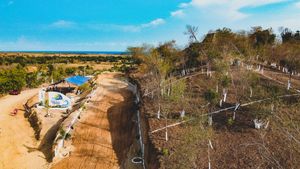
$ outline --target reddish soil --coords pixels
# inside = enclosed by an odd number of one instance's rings
[[[194,118],[199,119],[183,124],[168,129],[168,141],[165,140],[165,130],[150,135],[150,142],[154,144],[153,156],[149,158],[155,159],[154,155],[159,158],[151,168],[180,168],[184,169],[189,168],[208,168],[208,138],[211,140],[213,148],[209,150],[209,155],[212,168],[225,169],[246,168],[244,169],[261,168],[294,168],[300,164],[298,158],[300,158],[300,145],[281,129],[283,129],[273,115],[269,117],[270,124],[267,130],[260,130],[254,129],[253,119],[256,117],[257,109],[267,106],[267,112],[270,112],[270,103],[256,105],[239,109],[236,115],[236,119],[231,125],[228,120],[232,118],[233,112],[231,111],[221,113],[213,116],[213,127],[205,126],[200,128],[201,120],[207,120],[196,117],[200,114],[210,112],[205,108],[198,108],[206,104],[201,97],[204,90],[208,88],[215,88],[215,83],[203,76],[188,78],[188,93],[194,96],[189,100],[184,99],[185,102],[170,105],[172,112],[169,118],[167,124],[175,123],[182,120],[178,116],[178,112],[185,108],[188,118]],[[292,118],[299,128],[300,117],[299,110],[299,106],[297,98],[292,98],[283,102],[282,106],[276,108],[277,115],[284,119],[288,119],[287,124],[291,123]],[[163,119],[157,120],[156,115],[158,108],[158,102],[154,99],[145,96],[143,108],[148,121],[150,131],[164,127],[167,122]],[[262,77],[260,82],[261,86],[251,99],[245,97],[242,102],[244,103],[266,97],[270,97],[270,93],[261,93],[272,85],[280,88],[279,94],[286,94],[286,87],[266,78]],[[235,104],[235,88],[230,86],[228,96],[228,103],[223,105],[223,107],[228,107]],[[269,71],[265,71],[266,75],[274,77],[278,80],[287,81],[288,76],[281,74],[275,74]],[[290,128],[289,133],[294,134],[296,140],[300,140],[298,131]],[[300,82],[295,79],[291,83],[298,86]],[[239,74],[234,74],[233,77],[239,77]],[[238,89],[242,88],[236,83]],[[246,89],[245,95],[249,94]],[[217,105],[215,109],[220,109]],[[187,103],[193,103],[188,106]]]
[[[91,101],[87,107],[80,120],[76,125],[72,139],[72,143],[75,149],[70,156],[62,160],[53,166],[54,169],[79,168],[97,168],[101,169],[106,168],[123,168],[127,157],[127,154],[131,145],[135,139],[135,129],[133,119],[135,112],[133,100],[133,95],[127,88],[127,84],[117,79],[117,74],[106,74],[100,76],[98,79],[99,86],[96,92],[96,96]]]
[[[38,151],[31,151],[32,147],[38,147],[38,141],[35,140],[33,130],[30,125],[27,119],[24,118],[23,105],[29,99],[38,94],[39,89],[32,89],[28,90],[22,91],[20,95],[14,96],[10,95],[0,98],[0,105],[1,109],[0,118],[0,153],[1,151],[0,160],[0,169],[31,169],[36,168],[40,169],[47,168],[48,164],[42,152]],[[10,116],[10,112],[12,112],[15,108],[19,109],[17,116]]]

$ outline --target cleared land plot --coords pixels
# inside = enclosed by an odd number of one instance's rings
[[[117,74],[107,74],[99,76],[98,80],[99,87],[96,92],[96,96],[92,98],[86,110],[79,121],[75,126],[72,142],[75,149],[68,158],[65,158],[52,167],[56,169],[75,168],[119,168],[123,165],[130,147],[135,137],[134,132],[135,132],[134,123],[132,120],[135,110],[134,111],[133,95],[127,88],[127,84],[121,81],[116,79]]]
[[[47,168],[47,163],[43,154],[39,151],[32,151],[30,147],[37,147],[38,144],[34,137],[34,133],[28,121],[24,118],[23,111],[19,110],[18,115],[16,116],[9,116],[10,113],[14,108],[23,109],[22,105],[29,99],[38,93],[38,89],[33,89],[24,91],[20,95],[14,96],[9,95],[0,99],[0,105],[1,109],[0,116],[0,153],[1,151],[0,160],[0,168],[7,169],[20,169],[18,168],[27,169],[31,169],[36,168],[38,169]]]

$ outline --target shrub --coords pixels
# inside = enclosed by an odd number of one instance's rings
[[[78,87],[78,91],[79,90],[83,92],[88,90],[92,88],[91,87],[89,83],[86,83],[82,85],[83,86]]]
[[[204,92],[204,96],[205,100],[212,104],[215,104],[217,102],[218,94],[218,93],[211,89],[208,90]]]
[[[168,156],[169,154],[169,150],[167,148],[163,148],[162,150],[162,154],[165,156]]]
[[[231,118],[230,117],[227,121],[227,123],[230,127],[231,126],[234,124],[234,120]]]
[[[59,131],[60,135],[63,136],[67,133],[66,132],[62,127]]]

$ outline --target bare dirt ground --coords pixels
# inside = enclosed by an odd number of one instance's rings
[[[31,152],[29,147],[36,147],[37,143],[35,139],[33,130],[30,126],[29,122],[24,118],[23,114],[24,112],[19,110],[18,115],[16,116],[10,116],[10,113],[14,108],[23,109],[22,105],[29,99],[38,93],[38,89],[34,89],[23,91],[19,96],[13,96],[9,95],[4,97],[0,99],[0,105],[1,109],[0,118],[0,153],[1,151],[0,160],[0,169],[41,169],[47,167],[47,163],[42,153],[38,151]]]
[[[97,168],[101,169],[106,168],[123,168],[127,154],[135,137],[134,133],[135,129],[132,119],[134,112],[133,94],[127,89],[127,84],[117,79],[118,75],[110,73],[99,76],[98,81],[99,86],[96,92],[96,96],[92,98],[86,110],[79,121],[75,126],[72,142],[75,149],[70,156],[64,159],[53,166],[54,169],[79,168]]]
[[[259,111],[258,107],[267,105],[265,114],[269,111],[270,102],[266,102],[265,105],[256,104],[251,107],[242,108],[237,111],[235,123],[230,124],[229,120],[233,115],[233,110],[213,115],[213,127],[202,130],[200,126],[196,121],[192,122],[188,125],[183,124],[168,129],[168,142],[165,141],[165,130],[156,133],[150,134],[150,138],[155,147],[158,151],[160,166],[155,168],[200,168],[208,168],[208,162],[211,161],[211,168],[216,168],[220,169],[235,168],[294,168],[293,166],[299,166],[299,160],[295,160],[299,155],[299,147],[293,146],[297,143],[282,133],[282,125],[277,122],[272,116],[269,116],[270,124],[267,130],[258,130],[254,129],[253,119],[256,118],[255,114]],[[201,101],[202,93],[209,87],[214,88],[215,83],[209,80],[205,77],[200,76],[187,79],[188,89],[193,95],[193,99],[197,99],[192,104],[204,105],[207,103]],[[158,106],[157,100],[149,97],[143,100],[145,112],[148,115],[149,129],[151,131],[164,127],[166,124],[165,120],[158,120],[156,117]],[[299,109],[298,104],[285,101],[282,105],[275,108],[277,115],[292,118],[295,124],[299,118]],[[286,94],[286,85],[279,84],[261,75],[260,86],[268,87],[271,84],[280,88],[280,93]],[[280,73],[265,70],[264,75],[286,84],[288,79],[288,75]],[[193,108],[183,106],[184,102],[177,105],[182,107],[178,109],[176,105],[172,105],[172,111],[176,113],[185,108],[186,112],[191,113],[188,115],[195,115]],[[227,101],[228,105],[222,105],[227,108],[235,103],[234,88],[230,87]],[[255,93],[253,100],[260,99],[269,95],[262,93]],[[295,77],[292,81],[292,86],[299,89],[300,83]],[[213,149],[209,148],[209,160],[208,157],[208,140],[206,135],[212,135],[210,137]],[[168,120],[168,124],[172,124],[179,121],[177,118]],[[209,110],[203,109],[201,113],[211,112]],[[168,150],[165,156],[163,150]],[[237,73],[232,77],[238,77]]]

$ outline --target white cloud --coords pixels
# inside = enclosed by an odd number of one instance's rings
[[[148,23],[140,25],[141,28],[154,27],[159,26],[157,25],[161,25],[165,23],[165,20],[161,18],[157,18],[159,19],[156,19]]]
[[[33,40],[28,40],[28,38],[22,35],[14,41],[0,41],[0,46],[1,50],[7,51],[18,50],[33,50],[31,49],[39,50],[40,48],[42,49],[43,47],[40,42]]]
[[[51,24],[50,27],[55,28],[72,28],[76,26],[76,23],[69,21],[64,20],[61,20],[57,21]]]
[[[93,23],[95,24],[90,24],[82,25],[83,28],[92,30],[101,31],[109,32],[113,31],[130,32],[138,32],[142,29],[138,26],[134,25],[126,25],[110,24],[101,24]]]
[[[154,20],[153,20],[147,23],[136,25],[128,25],[110,24],[92,24],[82,25],[83,28],[86,28],[101,31],[106,31],[108,32],[113,31],[130,32],[139,32],[143,30],[143,29],[152,28],[156,27],[165,23],[165,20],[161,18],[159,18]]]
[[[275,29],[276,32],[276,28],[285,27],[291,28],[289,29],[296,31],[294,30],[299,30],[300,28],[300,24],[299,20],[300,14],[299,14],[297,15],[296,15],[292,17],[281,18],[278,20],[269,21],[264,23],[261,23],[261,25],[267,27],[271,27]]]
[[[191,3],[192,5],[199,6],[204,7],[202,6],[221,5],[230,6],[235,9],[239,9],[245,7],[253,7],[260,6],[264,5],[278,3],[278,2],[289,1],[287,0],[242,0],[244,1],[238,0],[192,0]]]
[[[140,42],[131,40],[129,41],[107,41],[103,42],[103,41],[81,42],[47,42],[30,39],[24,36],[20,36],[17,40],[13,41],[1,41],[0,39],[0,47],[2,51],[49,51],[53,50],[60,51],[101,51],[101,50],[105,51],[116,50],[120,51],[122,50],[126,50],[128,46],[135,46],[140,45]]]
[[[300,8],[300,1],[298,2],[296,2],[295,5],[297,8]]]
[[[179,8],[185,8],[191,5],[189,4],[191,3],[180,3],[179,6]]]
[[[179,5],[180,10],[181,8],[183,15],[187,9],[195,8],[201,11],[205,11],[209,15],[227,19],[227,20],[232,21],[243,19],[250,15],[239,11],[243,8],[248,7],[256,7],[271,4],[287,1],[290,1],[288,0],[192,0],[188,3],[184,3]]]
[[[12,0],[8,2],[8,6],[10,6],[14,4],[14,0],[13,2]]]
[[[182,9],[181,9],[171,12],[171,16],[174,17],[183,17],[185,15]]]

